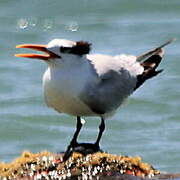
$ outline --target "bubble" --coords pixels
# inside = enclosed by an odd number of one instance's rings
[[[79,26],[77,22],[71,22],[67,25],[66,29],[70,31],[74,32],[78,30]]]
[[[26,19],[22,18],[18,20],[17,23],[18,28],[23,29],[27,28],[28,26],[28,21]]]

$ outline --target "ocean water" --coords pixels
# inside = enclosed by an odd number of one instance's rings
[[[165,48],[165,54],[164,59],[160,66],[164,71],[157,77],[147,82],[131,96],[112,118],[108,119],[106,123],[106,131],[102,139],[101,144],[102,149],[110,153],[134,156],[141,156],[144,161],[149,163],[161,171],[166,172],[179,172],[180,168],[180,110],[179,112],[180,101],[180,0],[175,0],[171,1],[167,0],[151,0],[153,1],[139,0],[134,1],[126,0],[113,0],[109,1],[97,0],[93,1],[83,0],[69,1],[71,0],[33,0],[29,1],[19,0],[1,0],[0,3],[0,161],[10,162],[25,150],[33,152],[38,152],[44,150],[55,152],[63,151],[68,144],[73,134],[76,122],[75,118],[64,114],[60,114],[49,108],[45,104],[42,93],[42,75],[46,68],[46,64],[37,60],[24,59],[14,57],[14,53],[19,53],[20,49],[15,49],[15,45],[25,43],[32,43],[43,44],[47,43],[54,38],[62,38],[74,40],[85,40],[92,43],[92,53],[101,53],[114,55],[124,53],[137,55],[158,45],[172,38],[178,38],[175,42]],[[85,116],[86,122],[79,138],[80,142],[93,142],[98,132],[99,119],[95,117],[87,118]]]

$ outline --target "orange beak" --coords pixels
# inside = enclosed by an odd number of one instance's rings
[[[17,57],[31,58],[35,59],[48,60],[54,58],[59,58],[61,57],[53,53],[48,50],[46,45],[30,44],[23,44],[21,45],[17,45],[16,48],[26,48],[35,50],[45,53],[43,54],[35,54],[31,53],[25,54],[15,54],[16,58]]]

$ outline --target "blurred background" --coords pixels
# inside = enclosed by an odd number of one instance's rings
[[[159,76],[145,83],[144,86],[137,90],[114,116],[106,122],[107,128],[105,133],[101,142],[102,149],[110,153],[134,156],[141,156],[144,161],[150,163],[156,168],[162,171],[169,172],[178,172],[180,169],[180,113],[179,109],[180,101],[180,72],[179,68],[180,62],[180,0],[158,0],[154,1],[138,0],[134,1],[126,0],[113,0],[109,1],[97,0],[93,1],[83,0],[32,0],[28,1],[20,0],[1,0],[0,3],[0,161],[9,162],[19,155],[22,151],[27,150],[34,152],[45,150],[53,152],[59,152],[65,150],[74,132],[76,122],[74,117],[63,114],[59,114],[45,105],[42,92],[42,75],[46,68],[46,64],[40,61],[18,58],[14,57],[13,54],[23,52],[21,49],[15,49],[15,45],[25,43],[30,43],[45,44],[54,38],[63,38],[73,40],[85,40],[92,43],[92,53],[100,53],[114,55],[124,53],[138,55],[143,52],[157,46],[169,39],[176,37],[177,41],[166,47],[166,54],[160,68],[165,69]],[[98,131],[99,119],[95,117],[91,118],[84,118],[88,121],[84,126],[79,139],[82,142],[93,142]]]

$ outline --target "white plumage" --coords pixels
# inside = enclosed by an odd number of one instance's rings
[[[111,56],[98,54],[90,55],[76,56],[78,55],[60,53],[59,47],[69,47],[74,46],[75,42],[57,39],[50,42],[47,47],[48,50],[62,57],[63,58],[47,61],[49,67],[46,71],[43,77],[43,84],[46,103],[57,111],[77,116],[90,116],[97,115],[98,110],[103,111],[104,116],[112,113],[122,104],[123,100],[131,94],[135,88],[137,79],[136,78],[137,75],[142,73],[144,69],[139,62],[136,62],[136,57],[127,55]],[[96,103],[98,103],[98,108],[96,111]],[[92,103],[95,107],[91,107]],[[93,108],[95,111],[94,113]]]

